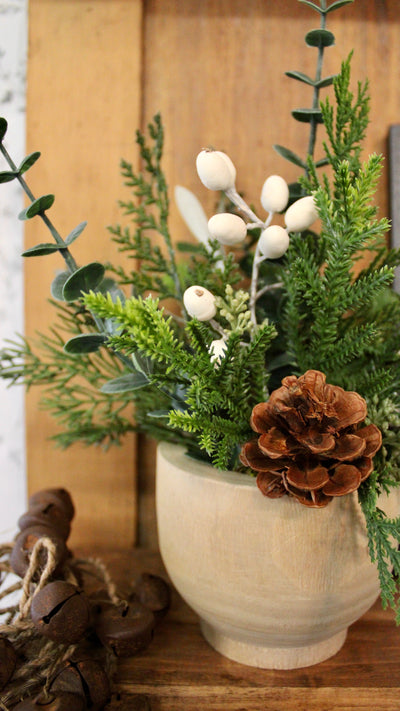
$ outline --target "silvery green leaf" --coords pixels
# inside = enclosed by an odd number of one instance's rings
[[[163,410],[159,409],[161,410],[155,410],[147,413],[149,417],[158,418],[167,418],[169,415],[169,411],[167,410]]]
[[[64,301],[63,292],[64,285],[67,280],[71,275],[71,272],[67,271],[62,271],[57,274],[53,281],[51,285],[51,294],[53,298],[57,300]]]
[[[310,7],[320,13],[321,13],[321,8],[310,0],[300,0],[298,1]]]
[[[81,334],[71,338],[64,344],[64,351],[69,354],[78,355],[85,354],[97,351],[105,342],[107,339],[104,334],[92,333]]]
[[[65,244],[70,245],[73,241],[77,239],[83,231],[87,225],[87,221],[83,221],[72,230],[65,239]]]
[[[121,327],[116,320],[111,318],[106,318],[108,319],[103,319],[103,321],[104,331],[110,336],[117,334],[121,329]]]
[[[80,268],[71,274],[71,275],[64,284],[63,293],[64,300],[71,301],[81,298],[83,292],[87,293],[88,292],[95,289],[103,279],[105,270],[103,265],[97,262],[93,262]]]
[[[322,79],[316,83],[316,87],[319,88],[323,88],[332,85],[334,81],[337,76],[337,74],[332,74]]]
[[[54,194],[48,194],[39,197],[33,201],[28,207],[21,211],[18,217],[21,220],[26,220],[30,219],[39,214],[43,213],[53,205],[55,198]]]
[[[325,47],[334,45],[335,41],[335,37],[333,33],[327,30],[319,28],[308,32],[305,37],[305,41],[308,46],[315,47]]]
[[[126,301],[124,292],[120,289],[118,285],[114,279],[110,277],[105,277],[99,284],[94,291],[104,294],[110,294],[111,298],[114,303],[119,299],[122,304]]]
[[[191,191],[184,187],[179,185],[175,187],[175,200],[179,211],[182,217],[192,234],[203,244],[208,245],[210,236],[208,228],[208,220],[204,210],[199,200]]]
[[[24,158],[19,166],[18,171],[19,174],[23,174],[33,166],[39,158],[41,154],[37,151],[30,154]]]
[[[319,109],[307,108],[299,108],[301,109],[296,109],[291,112],[293,117],[298,121],[306,123],[310,123],[313,119],[318,123],[323,123],[322,113]]]
[[[285,73],[287,77],[293,78],[297,80],[312,86],[315,86],[315,81],[311,78],[303,73],[298,71],[286,71]]]
[[[296,154],[291,150],[279,144],[276,144],[272,146],[276,152],[284,158],[290,162],[300,167],[305,169],[306,165],[304,161]]]
[[[141,388],[148,384],[149,380],[143,373],[129,373],[131,374],[124,375],[109,381],[102,386],[101,390],[103,393],[110,394],[127,392]]]
[[[53,243],[40,243],[24,251],[21,256],[25,257],[40,256],[48,255],[60,250],[60,248],[57,244]]]
[[[143,355],[138,351],[131,355],[132,362],[136,370],[141,373],[147,376],[149,374],[153,371],[153,364],[152,360],[148,357]]]
[[[17,173],[13,171],[3,171],[1,172],[0,173],[0,183],[3,183],[10,182],[16,178],[17,177]]]
[[[346,5],[351,4],[352,4],[354,0],[336,0],[336,2],[334,2],[326,9],[326,13],[328,13]]]

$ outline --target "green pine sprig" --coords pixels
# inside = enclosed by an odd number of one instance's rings
[[[379,506],[378,495],[400,485],[400,482],[390,478],[386,480],[381,475],[380,482],[375,472],[359,490],[359,498],[366,522],[369,545],[369,552],[372,562],[376,563],[380,583],[382,604],[384,608],[390,606],[396,613],[396,624],[400,624],[400,607],[398,599],[398,583],[400,576],[400,517],[393,519],[388,517]]]

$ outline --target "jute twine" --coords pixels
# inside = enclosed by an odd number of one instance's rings
[[[29,566],[23,579],[8,585],[12,571],[9,560],[13,546],[12,542],[0,545],[0,615],[4,621],[0,623],[0,635],[8,638],[17,653],[18,661],[11,679],[3,690],[0,700],[0,710],[11,711],[12,707],[27,695],[31,696],[46,690],[57,671],[78,649],[98,658],[102,663],[111,681],[115,668],[115,656],[99,645],[93,650],[93,642],[85,639],[74,645],[58,644],[42,636],[35,628],[30,617],[30,610],[33,598],[49,581],[57,566],[55,545],[50,538],[42,537],[36,542],[31,553]],[[91,576],[100,581],[110,600],[116,605],[122,601],[106,567],[102,561],[94,558],[80,559],[71,558],[64,566],[60,575],[57,572],[57,577],[80,587],[85,576]],[[18,603],[4,605],[11,594],[17,596],[20,592]]]

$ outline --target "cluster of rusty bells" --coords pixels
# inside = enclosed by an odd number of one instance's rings
[[[282,386],[274,391],[267,402],[257,404],[252,411],[251,426],[260,436],[243,445],[240,457],[243,464],[257,472],[257,484],[263,494],[271,498],[277,498],[287,495],[294,497],[304,505],[312,507],[324,507],[335,497],[354,492],[373,470],[373,457],[382,445],[381,431],[373,424],[363,425],[367,412],[366,402],[358,393],[346,391],[338,386],[327,384],[325,374],[315,370],[310,370],[300,377],[288,376],[282,380]]]

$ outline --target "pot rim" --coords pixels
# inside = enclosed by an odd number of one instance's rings
[[[158,444],[158,456],[170,464],[182,471],[195,476],[234,485],[236,487],[240,486],[253,489],[257,488],[256,481],[256,477],[248,474],[236,472],[228,470],[221,470],[208,463],[190,457],[186,452],[185,446],[174,443],[163,441]]]

